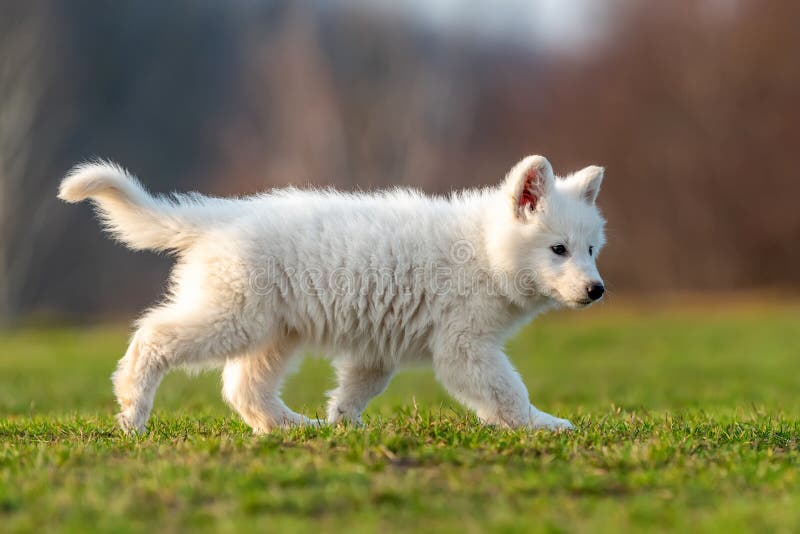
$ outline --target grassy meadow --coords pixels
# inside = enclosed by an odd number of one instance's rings
[[[617,532],[624,529],[739,532],[756,531],[800,532],[800,304],[702,303],[661,306],[611,304],[580,313],[556,313],[537,320],[510,343],[508,350],[540,408],[573,421],[579,429],[572,433],[510,431],[484,427],[446,396],[427,368],[407,369],[369,406],[363,427],[320,427],[254,436],[221,401],[219,372],[190,378],[176,372],[162,383],[148,435],[126,438],[113,425],[114,404],[109,376],[126,345],[126,328],[118,326],[20,329],[0,333],[0,531],[260,531],[273,532],[313,531],[574,532]],[[284,388],[287,404],[309,415],[323,415],[324,392],[334,386],[327,362],[309,357]]]

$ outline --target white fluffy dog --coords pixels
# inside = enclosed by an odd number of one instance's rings
[[[383,391],[396,369],[408,361],[432,361],[436,377],[453,396],[488,423],[510,427],[569,429],[572,423],[541,411],[530,403],[527,389],[503,352],[504,341],[519,327],[544,310],[561,305],[579,309],[601,298],[605,290],[594,262],[604,242],[604,221],[595,205],[604,170],[594,165],[564,178],[556,178],[546,158],[530,155],[514,166],[499,187],[460,192],[443,199],[401,189],[370,194],[284,189],[243,199],[220,199],[194,194],[155,198],[119,166],[102,162],[79,165],[61,183],[59,197],[69,203],[91,198],[107,231],[131,248],[170,251],[178,257],[167,299],[144,314],[112,379],[121,410],[117,418],[125,432],[144,431],[157,387],[165,373],[175,368],[223,366],[223,397],[257,433],[278,427],[317,423],[287,408],[279,395],[282,380],[299,348],[311,346],[330,351],[337,373],[339,386],[329,394],[328,421],[358,421],[369,400]]]

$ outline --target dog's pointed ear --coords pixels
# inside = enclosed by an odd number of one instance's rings
[[[575,190],[580,198],[591,205],[595,204],[603,180],[605,169],[599,166],[589,166],[574,174],[570,179],[575,181]]]
[[[555,185],[555,179],[552,168],[548,160],[542,156],[534,155],[525,158],[515,165],[508,174],[505,181],[505,188],[509,193],[515,216],[523,219],[527,213],[535,211],[539,207],[541,199],[547,196],[553,189]]]

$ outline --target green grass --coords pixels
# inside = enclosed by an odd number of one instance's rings
[[[616,532],[622,529],[705,531],[800,531],[800,308],[787,306],[747,306],[676,308],[655,312],[609,305],[580,314],[557,314],[540,319],[513,340],[508,349],[540,408],[571,419],[580,429],[570,434],[497,430],[483,426],[448,399],[426,368],[406,371],[369,407],[364,428],[297,429],[256,438],[220,401],[218,372],[191,379],[178,373],[163,381],[148,435],[128,439],[115,429],[109,375],[125,346],[126,332],[120,328],[26,329],[0,335],[0,531],[79,531],[260,530],[270,532],[345,530],[349,532],[403,531],[502,532],[553,531]],[[331,370],[323,360],[308,359],[285,388],[285,400],[308,415],[321,414],[325,390],[332,386]]]

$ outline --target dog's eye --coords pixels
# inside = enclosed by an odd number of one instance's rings
[[[589,255],[592,256],[593,256],[594,247],[592,246],[590,246],[589,249]]]
[[[558,245],[553,245],[551,248],[552,252],[556,254],[556,255],[563,256],[567,254],[567,250],[565,246],[562,244],[556,244]]]

